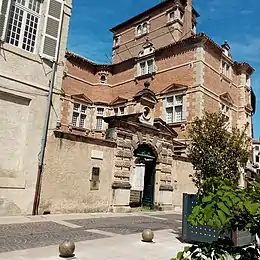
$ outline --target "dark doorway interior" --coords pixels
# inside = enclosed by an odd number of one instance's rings
[[[155,176],[156,156],[150,146],[146,144],[141,144],[143,145],[139,145],[134,154],[138,159],[138,161],[142,161],[142,162],[145,166],[144,180],[143,185],[143,190],[141,191],[135,191],[134,188],[131,192],[132,196],[132,200],[130,204],[131,207],[138,207],[142,206],[153,207],[154,203],[154,196]]]

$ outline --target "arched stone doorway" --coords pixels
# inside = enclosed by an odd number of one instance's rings
[[[155,150],[151,145],[145,144],[140,144],[134,152],[135,159],[135,163],[132,178],[132,184],[130,202],[130,206],[133,207],[146,206],[153,207],[154,203],[155,179],[156,168],[157,154]]]

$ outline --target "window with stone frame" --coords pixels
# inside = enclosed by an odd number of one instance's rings
[[[114,36],[113,43],[113,47],[115,47],[119,46],[120,37],[118,36]]]
[[[120,116],[125,114],[125,107],[117,107],[115,108],[114,109],[114,113],[116,116]]]
[[[221,103],[221,110],[222,116],[223,114],[226,118],[227,122],[227,130],[230,131],[231,131],[232,127],[232,123],[231,110],[229,106],[230,105],[224,104],[226,103]]]
[[[154,58],[150,58],[152,59],[142,60],[139,62],[138,62],[137,66],[138,72],[138,76],[141,76],[154,73],[155,72],[156,72],[155,62]]]
[[[90,189],[93,190],[99,190],[100,176],[100,168],[98,167],[93,167],[92,170],[92,174],[90,182]]]
[[[183,22],[184,18],[184,11],[182,9],[178,8],[174,9],[176,10],[169,11],[167,16],[168,18],[168,23],[171,23],[175,21],[175,20],[178,21],[176,20]]]
[[[232,69],[230,64],[227,62],[223,60],[222,59],[221,68],[221,73],[225,76],[229,78],[231,78],[232,73],[231,72]]]
[[[146,35],[144,34],[148,33],[149,29],[149,23],[146,21],[140,24],[136,27],[136,36]]]
[[[96,129],[99,130],[103,130],[103,120],[104,112],[104,108],[97,108],[96,124]]]
[[[186,116],[185,114],[186,108],[185,95],[183,94],[178,94],[174,95],[166,97],[165,111],[166,113],[166,121],[168,124],[182,122],[186,120]]]
[[[35,52],[36,40],[38,32],[40,20],[40,16],[41,2],[40,0],[15,0],[17,1],[12,1],[9,14],[9,18],[7,26],[6,42],[10,44],[20,48],[26,51],[33,53]]]
[[[86,128],[87,106],[83,104],[78,103],[74,103],[73,105],[72,122],[72,126],[82,128]]]

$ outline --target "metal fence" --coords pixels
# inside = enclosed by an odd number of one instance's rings
[[[182,233],[182,237],[183,241],[188,242],[212,242],[217,240],[220,238],[228,237],[233,240],[234,244],[237,246],[242,246],[252,244],[253,238],[251,234],[247,232],[243,231],[231,232],[233,231],[228,231],[221,235],[217,228],[213,228],[208,226],[194,226],[188,223],[188,219],[191,214],[194,207],[198,203],[198,199],[197,195],[193,194],[183,194],[183,210]]]

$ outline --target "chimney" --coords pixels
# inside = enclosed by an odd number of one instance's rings
[[[231,48],[230,47],[227,41],[225,41],[221,46],[224,54],[229,57],[230,56],[230,52],[229,52]]]
[[[183,38],[187,38],[191,36],[192,34],[192,28],[193,30],[192,21],[192,12],[193,8],[192,5],[192,0],[187,0],[187,3],[185,8],[184,27],[183,34]]]

